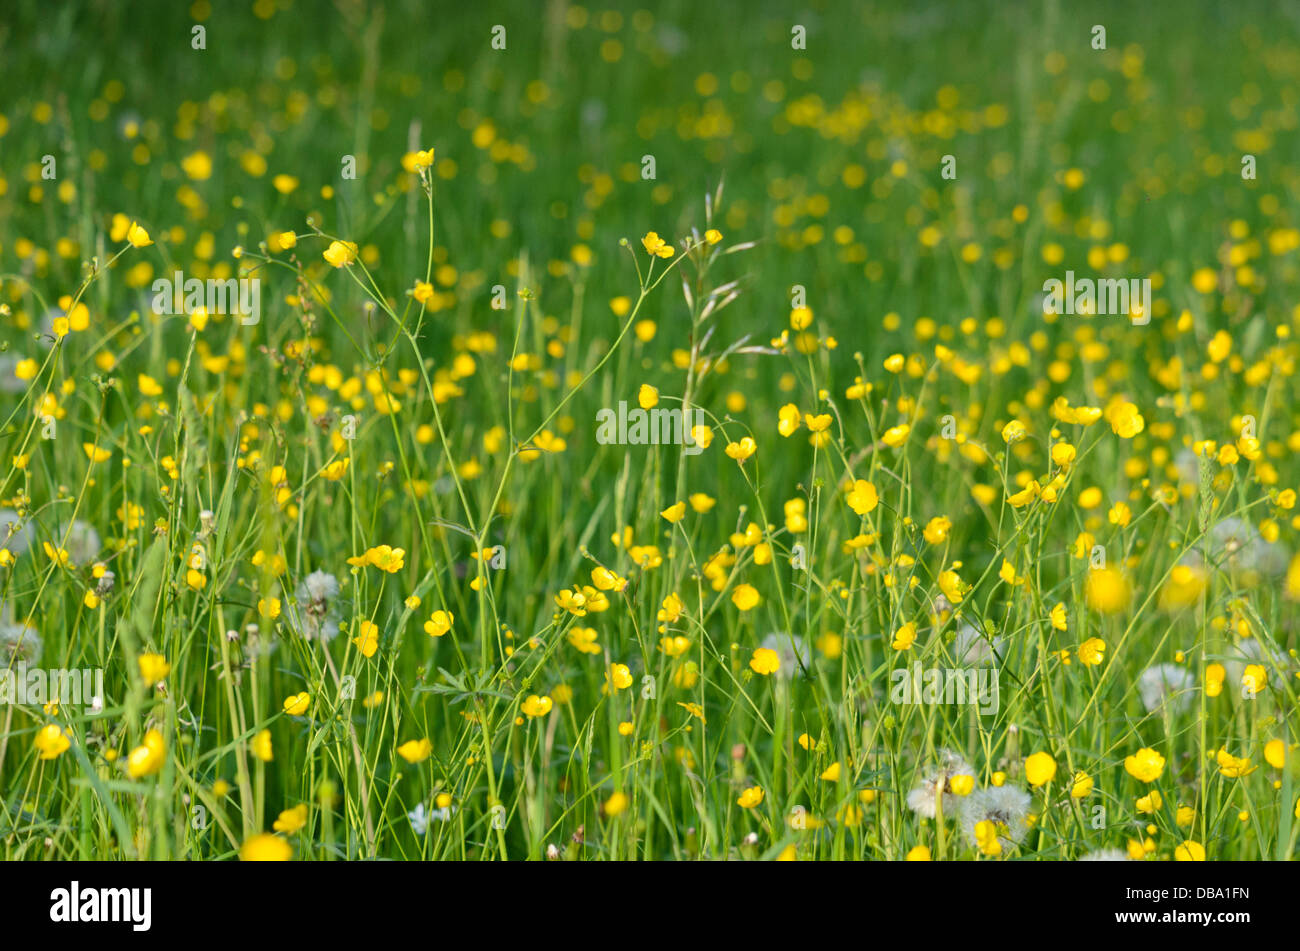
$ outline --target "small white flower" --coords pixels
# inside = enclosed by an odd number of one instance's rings
[[[412,811],[408,813],[408,819],[416,836],[423,836],[427,829],[428,818],[423,802]]]

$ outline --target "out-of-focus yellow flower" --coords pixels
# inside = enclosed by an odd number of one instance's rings
[[[359,624],[358,634],[351,641],[365,658],[371,658],[377,652],[379,627],[369,620],[362,620]]]
[[[254,757],[264,762],[273,762],[272,736],[268,729],[263,729],[254,735],[250,743],[250,750]]]
[[[616,791],[610,795],[604,804],[604,811],[607,817],[613,818],[625,811],[629,803],[628,797],[622,791]]]
[[[308,808],[306,804],[301,804],[281,812],[273,824],[273,830],[288,835],[296,833],[306,825],[308,816]]]
[[[170,672],[171,666],[163,655],[152,653],[147,653],[137,656],[137,662],[141,677],[147,687],[151,687],[165,679]]]
[[[734,605],[742,612],[747,612],[759,604],[761,599],[759,593],[751,584],[741,584],[736,587],[732,594],[731,599]]]
[[[278,836],[268,833],[260,833],[252,836],[244,842],[240,849],[239,856],[241,861],[289,861],[293,856],[293,850],[290,844]]]
[[[142,744],[131,751],[127,758],[127,773],[132,778],[139,778],[157,773],[162,767],[166,758],[166,751],[162,733],[155,729],[150,729],[146,733]]]
[[[527,697],[521,704],[521,710],[526,716],[534,718],[544,717],[550,712],[553,706],[553,700],[548,696],[539,696],[534,694]]]
[[[69,737],[64,728],[56,724],[48,724],[36,732],[33,742],[40,760],[54,760],[70,748],[71,742]]]
[[[427,759],[432,754],[432,744],[428,738],[421,738],[417,740],[410,740],[397,747],[397,753],[409,763],[416,764]]]
[[[1120,613],[1127,608],[1130,598],[1130,588],[1126,577],[1118,570],[1109,567],[1089,570],[1085,585],[1085,595],[1087,603],[1093,610],[1106,614]]]

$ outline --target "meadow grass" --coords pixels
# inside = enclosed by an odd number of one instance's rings
[[[1297,394],[1298,260],[1300,20],[1264,4],[1127,5],[827,4],[797,15],[778,3],[585,7],[559,1],[437,8],[424,3],[45,4],[14,0],[0,16],[0,418],[0,677],[0,710],[0,857],[47,858],[730,859],[1291,859],[1297,842]],[[1154,298],[1143,312],[1045,314],[1044,281],[1150,280]],[[258,281],[258,313],[178,298],[155,281]],[[691,410],[684,434],[601,437],[600,413]],[[97,672],[94,696],[71,696],[47,671]]]

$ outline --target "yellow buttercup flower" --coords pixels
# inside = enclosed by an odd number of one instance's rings
[[[766,676],[777,672],[780,666],[780,659],[776,651],[769,648],[760,647],[754,650],[749,663],[750,668],[756,673]]]
[[[137,656],[137,662],[141,677],[147,687],[151,687],[165,679],[170,672],[171,667],[167,660],[162,655],[151,653],[146,653]]]
[[[684,517],[686,509],[686,503],[683,501],[678,501],[661,512],[660,515],[666,520],[671,523],[677,523]]]
[[[361,620],[358,633],[351,641],[362,655],[367,658],[371,657],[377,652],[379,627],[369,620]]]
[[[358,246],[351,241],[332,241],[322,254],[323,258],[331,265],[336,268],[340,268],[351,265],[356,261],[358,253]]]
[[[632,684],[632,677],[629,668],[625,664],[615,663],[610,665],[606,675],[606,687],[612,686],[613,691],[629,688]]]
[[[1145,427],[1145,421],[1134,404],[1127,402],[1120,404],[1109,418],[1113,431],[1122,438],[1130,439],[1142,432]]]
[[[740,611],[745,612],[750,610],[759,604],[761,599],[759,593],[751,584],[741,584],[736,587],[732,594],[731,599],[733,603]]]
[[[752,809],[760,805],[764,797],[764,790],[759,786],[752,786],[744,789],[737,801],[738,805],[746,809]]]
[[[129,227],[126,235],[126,239],[134,248],[141,248],[149,246],[153,244],[151,237],[145,228],[133,221]]]
[[[908,622],[903,625],[895,632],[891,645],[894,650],[899,651],[904,651],[910,649],[914,642],[916,637],[916,626],[915,622]]]
[[[549,696],[543,697],[536,695],[530,695],[521,703],[521,710],[526,716],[535,718],[544,717],[552,710],[553,702]]]
[[[40,760],[52,760],[57,758],[69,749],[71,745],[70,737],[62,727],[56,724],[49,724],[37,731],[33,742]]]
[[[286,714],[293,716],[298,716],[304,714],[309,707],[311,702],[311,698],[309,694],[305,692],[301,692],[297,694],[287,697],[283,703],[283,709]]]
[[[859,479],[854,481],[852,488],[847,496],[848,503],[855,513],[859,515],[865,515],[871,512],[877,507],[879,500],[876,488],[870,481]]]
[[[162,767],[166,758],[166,750],[162,734],[157,729],[150,729],[146,733],[142,744],[131,751],[127,758],[127,773],[132,778],[139,778],[157,773]]]
[[[427,759],[432,754],[432,745],[429,739],[423,738],[416,740],[410,740],[397,747],[397,753],[409,763],[416,764]]]
[[[361,555],[348,558],[348,563],[355,566],[373,566],[389,573],[395,573],[404,567],[405,550],[401,548],[394,548],[388,545],[380,545],[368,549]]]
[[[675,252],[673,247],[665,242],[660,237],[656,232],[650,231],[643,237],[642,242],[643,246],[648,254],[662,258],[669,258],[673,256]]]
[[[730,442],[725,448],[726,454],[731,458],[742,464],[756,452],[756,444],[752,437],[745,436],[738,442]]]
[[[1216,759],[1221,775],[1230,778],[1241,778],[1253,772],[1257,767],[1252,767],[1249,758],[1232,756],[1224,747],[1217,750]]]
[[[282,811],[273,824],[273,829],[278,832],[290,835],[299,831],[306,825],[308,816],[308,808],[306,804],[301,804],[290,809]]]
[[[629,803],[628,797],[622,791],[615,791],[604,803],[603,808],[606,816],[612,818],[617,816],[626,810]]]
[[[1103,662],[1106,645],[1105,641],[1099,638],[1093,637],[1085,641],[1079,648],[1078,652],[1081,663],[1085,666],[1098,666]]]
[[[434,611],[429,620],[424,623],[424,630],[430,637],[441,637],[449,631],[454,623],[454,615],[450,612],[440,609]]]
[[[1109,567],[1090,570],[1085,583],[1085,597],[1089,607],[1101,613],[1110,614],[1120,613],[1128,607],[1130,596],[1129,584],[1125,576],[1118,570]]]
[[[239,856],[241,861],[289,861],[293,855],[293,850],[290,844],[278,836],[268,833],[261,833],[252,836],[244,842],[240,849]]]
[[[250,743],[250,750],[254,757],[264,762],[273,762],[272,736],[268,729],[263,729],[254,735]]]
[[[1128,773],[1140,781],[1148,783],[1153,782],[1162,774],[1165,764],[1165,758],[1158,752],[1151,748],[1143,748],[1125,758],[1125,768]]]
[[[1056,761],[1049,753],[1040,751],[1033,754],[1025,760],[1025,775],[1031,786],[1041,786],[1048,782],[1055,776],[1057,769]]]

